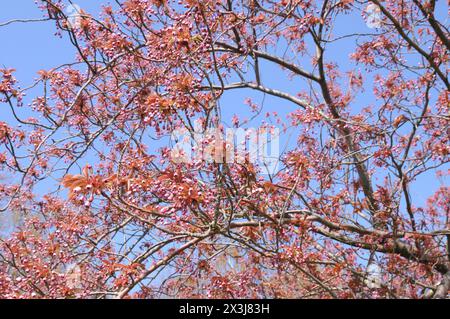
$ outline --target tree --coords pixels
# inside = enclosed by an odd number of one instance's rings
[[[15,120],[0,123],[0,167],[10,179],[0,181],[1,212],[22,211],[23,223],[12,232],[0,237],[0,296],[10,298],[131,298],[183,297],[262,298],[447,298],[450,285],[450,189],[445,185],[450,151],[448,57],[450,43],[448,27],[440,17],[445,9],[436,1],[402,1],[206,0],[122,0],[104,8],[98,17],[81,10],[74,16],[64,1],[40,0],[45,17],[54,21],[60,33],[68,36],[77,52],[76,62],[40,72],[34,87],[42,88],[42,94],[34,97],[30,107],[22,103],[27,89],[19,88],[12,69],[1,69],[0,92],[4,108]],[[282,126],[281,136],[291,129],[295,141],[278,157],[278,170],[268,173],[247,158],[240,162],[225,161],[227,151],[216,151],[228,143],[216,135],[200,134],[198,145],[214,145],[212,154],[222,160],[176,161],[167,138],[176,128],[193,135],[212,129],[224,133],[227,121],[236,127],[246,127],[246,116],[239,116],[227,98],[247,95],[251,119],[270,111],[260,125],[268,131]],[[434,193],[425,201],[414,195],[426,189]],[[371,29],[354,21],[371,18]],[[30,118],[20,117],[19,108],[28,108]],[[283,88],[270,79],[284,77]],[[254,102],[263,96],[268,102]]]

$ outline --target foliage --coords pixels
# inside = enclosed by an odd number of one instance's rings
[[[24,221],[13,231],[0,237],[0,296],[4,298],[156,298],[160,297],[239,298],[447,298],[450,284],[449,188],[439,181],[448,176],[449,136],[448,25],[440,21],[436,1],[272,0],[120,0],[113,6],[104,6],[100,18],[83,11],[76,21],[66,15],[67,2],[54,0],[37,1],[47,17],[55,22],[59,33],[68,36],[77,52],[76,62],[40,72],[34,87],[43,88],[27,107],[22,101],[27,90],[19,88],[12,69],[0,69],[1,112],[9,113],[15,120],[0,122],[0,169],[7,178],[0,181],[0,202],[3,215],[12,211],[21,213]],[[240,91],[270,98],[266,126],[276,123],[295,132],[295,145],[280,155],[280,170],[269,175],[250,163],[177,162],[171,159],[167,136],[178,127],[194,132],[193,119],[200,119],[204,129],[221,126],[223,114],[235,111],[225,98]],[[374,29],[349,30],[346,19],[367,18],[364,10],[369,3],[379,7],[380,25]],[[431,182],[425,187],[435,192],[425,203],[412,194],[420,190],[421,178]],[[246,111],[257,117],[266,106],[250,98]],[[292,85],[281,90],[269,79],[275,72]],[[232,120],[234,126],[246,124],[245,116],[235,115]],[[336,47],[351,50],[350,56],[338,57]],[[368,269],[377,269],[376,283],[368,274]],[[28,109],[29,118],[20,117],[24,108]]]

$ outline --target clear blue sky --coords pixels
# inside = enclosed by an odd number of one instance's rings
[[[0,52],[0,67],[11,67],[17,70],[15,74],[22,88],[31,84],[36,77],[36,72],[42,69],[48,69],[74,60],[75,51],[66,37],[59,37],[55,36],[56,29],[53,21],[46,22],[14,23],[0,28],[0,38],[2,45]],[[37,7],[34,0],[19,0],[15,1],[3,1],[0,13],[0,24],[13,19],[35,19],[42,18],[43,14]],[[227,93],[221,102],[225,120],[230,119],[233,113],[250,114],[244,111],[243,101],[247,97],[254,97],[256,102],[262,101],[262,95],[246,90],[235,92]],[[298,92],[298,83],[286,80],[286,75],[267,63],[264,67],[263,80],[267,86],[278,88],[291,93]],[[336,34],[344,34],[357,29],[366,32],[373,32],[365,24],[359,13],[346,16],[341,16],[338,22],[340,29],[336,30]],[[417,188],[412,190],[413,195],[420,203],[433,192],[438,183],[433,175],[429,174],[420,178]],[[351,42],[342,41],[330,49],[327,55],[338,59],[339,66],[345,70],[349,68],[348,58],[352,48],[351,39],[347,40]],[[266,96],[264,113],[276,111],[282,116],[294,110],[294,106]],[[86,11],[95,15],[106,1],[78,0],[74,2]],[[366,92],[362,99],[356,100],[362,105],[368,105],[371,95]],[[7,122],[12,120],[9,114],[3,109],[0,114],[0,119]],[[34,94],[38,95],[42,92],[31,90],[25,100],[25,105],[29,103]],[[439,15],[446,15],[446,8],[445,1],[440,1],[441,8],[437,10]],[[281,145],[288,142],[288,136],[282,136]],[[21,111],[22,116],[29,112],[25,106]],[[359,107],[354,109],[357,113]],[[289,144],[295,141],[291,139]]]
[[[36,72],[43,69],[49,69],[74,60],[75,51],[65,35],[62,38],[55,36],[56,27],[53,21],[46,22],[14,23],[0,28],[0,39],[2,46],[0,53],[0,67],[16,68],[15,76],[23,88],[30,85],[37,76]],[[13,19],[38,19],[43,17],[43,13],[39,10],[34,0],[18,0],[14,1],[2,1],[0,13],[0,24]],[[237,113],[242,116],[251,116],[243,102],[247,97],[253,97],[255,102],[263,101],[263,95],[247,90],[227,92],[221,102],[223,113],[223,117],[229,125],[232,114]],[[300,82],[287,80],[286,74],[266,63],[262,65],[263,71],[263,82],[267,86],[295,94],[302,89]],[[434,174],[422,175],[411,191],[415,204],[421,204],[445,181],[437,181]],[[327,55],[335,59],[343,71],[349,70],[353,65],[349,63],[349,54],[352,53],[354,39],[349,38],[336,44],[328,49]],[[372,32],[358,13],[340,17],[338,21],[339,29],[335,30],[336,35],[351,33],[357,30],[363,32]],[[265,97],[263,113],[277,111],[281,117],[295,110],[295,106],[271,97]],[[100,5],[108,3],[102,0],[77,0],[74,2],[84,10],[94,15],[99,12]],[[369,104],[372,96],[369,89],[355,101],[356,107],[352,110],[357,113],[360,108]],[[26,106],[19,111],[25,117],[30,111],[26,107],[33,97],[41,94],[40,89],[30,91],[24,101]],[[12,122],[12,118],[5,108],[0,108],[0,121]],[[39,191],[44,192],[53,190],[58,182],[52,183],[47,182],[39,187]],[[290,138],[288,134],[281,137],[281,146],[287,143],[292,146],[295,142],[295,135]],[[446,15],[445,1],[441,1],[438,15]],[[258,122],[248,124],[256,126]],[[262,116],[257,122],[265,118]],[[86,157],[83,161],[90,161]]]

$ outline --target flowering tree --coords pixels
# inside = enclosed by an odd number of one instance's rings
[[[450,275],[449,187],[445,185],[450,151],[448,58],[450,45],[448,26],[439,18],[446,15],[440,2],[432,0],[332,0],[316,1],[294,0],[118,0],[104,8],[98,17],[81,10],[68,10],[68,2],[53,0],[37,1],[48,19],[54,20],[59,33],[67,35],[77,52],[74,62],[41,72],[32,87],[43,92],[24,104],[26,89],[19,88],[12,69],[0,69],[1,114],[8,114],[12,120],[0,121],[1,214],[15,214],[21,218],[17,226],[0,236],[0,296],[6,298],[156,298],[161,297],[272,298],[448,298]],[[245,156],[243,161],[226,161],[226,154],[235,152],[230,144],[216,135],[203,134],[194,148],[205,147],[217,160],[178,160],[167,138],[177,128],[196,135],[195,121],[203,132],[213,128],[223,133],[229,120],[236,129],[249,123],[226,98],[235,94],[268,98],[266,104],[249,98],[245,111],[254,119],[269,111],[259,124],[269,131],[281,126],[281,136],[291,130],[296,138],[278,157],[278,169],[268,172]],[[355,20],[371,20],[372,29],[348,27]],[[425,201],[414,195],[425,187],[433,194]],[[273,76],[291,84],[281,88],[270,81]],[[351,54],[338,54],[343,47]]]

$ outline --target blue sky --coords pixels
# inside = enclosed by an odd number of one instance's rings
[[[37,71],[50,68],[73,61],[76,53],[66,36],[59,37],[55,35],[56,28],[53,21],[45,22],[15,23],[0,27],[0,39],[2,46],[0,53],[0,67],[16,68],[15,76],[18,80],[21,87],[26,87],[31,84],[36,77]],[[250,90],[239,90],[241,91],[226,92],[221,102],[223,117],[229,125],[232,114],[236,113],[242,116],[252,116],[243,102],[246,98],[251,97],[256,103],[264,101],[264,110],[262,114],[277,111],[281,118],[296,109],[293,104],[260,94]],[[13,19],[37,19],[42,18],[43,14],[38,8],[34,0],[19,0],[15,1],[3,1],[0,13],[0,24]],[[263,82],[266,86],[282,90],[294,94],[301,90],[306,88],[304,82],[287,80],[286,74],[269,63],[262,63]],[[421,176],[411,191],[415,204],[422,204],[444,181],[437,181],[433,173],[428,173]],[[349,56],[352,52],[354,39],[350,38],[329,47],[327,55],[335,59],[344,73],[355,66],[349,60]],[[367,27],[361,16],[357,12],[346,16],[341,15],[338,20],[339,29],[335,30],[336,35],[350,33],[356,30],[369,33],[374,31]],[[76,4],[91,14],[96,15],[104,1],[77,0]],[[370,103],[373,96],[367,89],[366,92],[357,98],[353,112],[357,112],[363,107]],[[27,116],[28,111],[26,106],[34,96],[41,94],[40,88],[28,92],[28,96],[24,99],[25,105],[20,111],[23,116]],[[281,137],[281,147],[288,143],[292,147],[295,143],[295,133],[291,138],[288,134]],[[0,121],[13,122],[12,118],[8,112],[0,108]],[[51,190],[57,185],[57,181],[39,186],[39,190],[43,192]],[[446,15],[445,1],[440,1],[441,7],[438,11],[438,16]],[[258,125],[263,117],[248,125],[253,126]],[[86,157],[83,161],[90,161]]]
[[[53,21],[46,22],[14,23],[0,27],[0,38],[2,45],[0,52],[0,67],[11,67],[16,69],[15,75],[21,87],[25,87],[31,84],[36,77],[36,72],[43,69],[48,69],[74,60],[75,51],[66,36],[61,37],[55,36],[56,29]],[[264,99],[264,109],[263,113],[277,111],[281,117],[295,110],[295,106],[291,104],[247,90],[241,90],[226,93],[221,102],[224,120],[229,123],[229,120],[234,113],[250,115],[243,103],[245,98],[252,97],[256,103]],[[4,1],[0,13],[0,24],[13,19],[38,19],[43,17],[43,13],[39,10],[34,0],[21,0],[17,1]],[[287,80],[286,74],[268,63],[264,63],[263,68],[263,80],[266,86],[280,89],[291,93],[298,92],[302,83]],[[369,29],[359,14],[341,15],[338,21],[339,29],[335,30],[336,35],[348,33],[357,29],[363,32],[373,32],[373,29]],[[349,56],[352,50],[352,44],[353,39],[349,38],[329,48],[327,54],[337,60],[341,69],[345,71],[350,69]],[[412,192],[418,202],[423,202],[435,189],[438,184],[433,174],[427,174],[422,176],[420,181]],[[105,1],[79,0],[74,2],[86,11],[95,15]],[[367,92],[357,99],[355,104],[364,106],[370,103],[371,93]],[[37,89],[29,91],[24,101],[26,107],[35,93],[37,96],[41,92]],[[441,6],[437,11],[438,16],[445,16],[446,12],[445,1],[438,2]],[[289,139],[289,135],[284,135],[281,141],[281,146],[296,142],[293,138]],[[12,121],[11,116],[3,110],[0,114],[1,120]],[[27,115],[28,110],[25,106],[19,111],[23,115]],[[361,108],[357,106],[353,111],[357,112]]]

